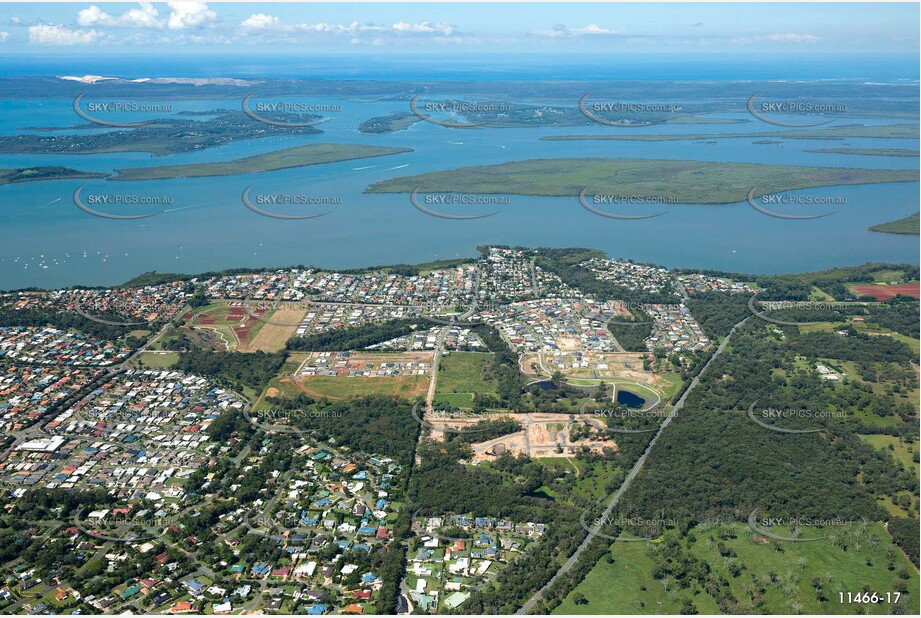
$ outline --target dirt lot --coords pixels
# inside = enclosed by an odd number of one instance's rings
[[[257,351],[274,352],[283,349],[285,344],[296,332],[297,326],[307,313],[306,309],[288,306],[283,306],[265,318],[274,322],[280,322],[284,324],[264,323],[250,342],[244,343],[237,349],[242,352],[253,352]]]
[[[578,337],[559,337],[555,340],[560,349],[564,351],[570,351],[577,350],[581,348],[581,343]]]
[[[569,415],[546,413],[509,413],[501,416],[491,416],[490,419],[509,418],[518,421],[523,427],[522,431],[472,444],[474,462],[493,460],[504,451],[515,455],[526,454],[532,457],[572,457],[577,449],[586,446],[595,451],[599,451],[605,448],[618,448],[614,440],[584,439],[574,443],[569,439]],[[433,422],[434,425],[460,428],[474,424],[478,420],[466,417],[461,420],[448,420],[439,419]],[[433,431],[432,438],[443,439],[444,432]]]
[[[899,294],[916,298],[921,298],[921,284],[917,283],[894,285],[852,285],[851,288],[860,295],[871,296],[878,300],[883,301],[890,299]]]

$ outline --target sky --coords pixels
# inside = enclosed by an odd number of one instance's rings
[[[85,3],[0,3],[0,55],[65,52],[104,53],[112,49],[124,54],[183,53],[189,49],[242,52],[272,51],[365,53],[372,47],[379,53],[542,52],[601,53],[792,53],[801,52],[858,53],[882,52],[919,54],[919,5],[915,3],[692,3],[670,4],[632,3],[489,3],[207,3],[197,2]]]

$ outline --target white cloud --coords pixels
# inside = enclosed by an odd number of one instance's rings
[[[77,23],[82,26],[103,25],[114,25],[115,19],[111,16],[103,11],[97,6],[93,5],[78,12]]]
[[[97,6],[93,5],[78,12],[77,23],[82,26],[118,27],[116,26],[147,28],[154,28],[159,29],[164,27],[165,23],[159,16],[158,10],[150,2],[140,2],[138,8],[131,9],[119,16],[113,16],[107,13]]]
[[[155,7],[149,2],[141,2],[139,8],[128,10],[122,17],[123,24],[138,27],[163,28],[163,21],[159,17],[159,13]]]
[[[774,33],[774,34],[749,37],[734,38],[730,40],[730,44],[743,45],[748,45],[754,43],[768,42],[777,43],[816,43],[820,38],[810,34],[784,33]]]
[[[325,33],[334,32],[352,32],[351,28],[344,26],[325,23],[312,24],[304,23],[295,25],[292,29],[309,32],[321,32]]]
[[[3,43],[7,41],[9,37],[9,32],[4,31],[0,31],[0,43]]]
[[[808,34],[786,33],[776,33],[765,36],[763,39],[774,42],[793,42],[800,43],[804,42],[809,43],[818,41],[818,37]]]
[[[192,28],[206,25],[216,20],[217,15],[214,11],[209,9],[207,3],[201,2],[167,2],[168,5],[171,10],[168,21],[168,27],[172,30],[178,30],[188,28]]]
[[[589,36],[612,36],[622,34],[615,30],[604,28],[595,24],[590,24],[582,28],[570,28],[563,24],[559,24],[554,26],[551,30],[536,32],[537,35],[551,38]]]
[[[280,24],[280,20],[274,16],[262,13],[253,14],[239,25],[244,28],[258,30],[274,27],[278,27]]]
[[[399,22],[387,25],[370,23],[360,24],[357,20],[347,24],[338,24],[322,22],[310,23],[284,24],[278,17],[263,13],[255,13],[239,24],[241,30],[247,34],[263,36],[280,35],[275,39],[295,41],[298,34],[324,34],[349,36],[351,44],[368,43],[375,45],[384,45],[387,37],[429,37],[437,40],[452,36],[456,30],[454,25],[438,22],[426,22],[415,23]],[[364,36],[373,38],[362,38]]]
[[[100,38],[101,34],[98,30],[76,30],[60,25],[42,24],[28,27],[28,34],[30,43],[45,45],[57,45],[62,46],[83,45],[95,42]]]
[[[419,33],[437,33],[445,36],[449,36],[454,32],[454,28],[451,24],[423,22],[418,24],[412,24],[403,22],[399,22],[392,25],[391,29],[396,32]]]

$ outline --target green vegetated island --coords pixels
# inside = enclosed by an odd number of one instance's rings
[[[429,192],[558,196],[576,196],[588,187],[592,194],[636,195],[660,198],[687,204],[729,204],[744,200],[754,186],[757,196],[793,190],[831,186],[919,181],[918,170],[889,170],[776,165],[678,160],[583,158],[560,158],[527,160],[486,166],[476,166],[391,179],[373,184],[366,191],[371,193],[410,192],[417,188]]]
[[[422,120],[419,116],[409,111],[397,111],[385,116],[376,116],[361,123],[358,128],[359,132],[365,134],[385,134],[405,129]]]
[[[907,217],[897,220],[872,226],[868,229],[872,231],[896,234],[917,235],[921,234],[921,228],[919,228],[919,213],[915,212]]]
[[[473,109],[457,113],[462,122],[474,124],[483,123],[483,128],[515,128],[538,127],[591,126],[597,123],[585,115],[575,106],[545,105],[528,105],[513,103],[498,103],[482,102],[484,109]],[[598,117],[616,122],[625,127],[639,127],[652,124],[704,125],[709,124],[740,124],[753,122],[749,119],[723,118],[714,116],[696,115],[714,111],[701,104],[683,103],[677,106],[678,112],[637,112],[597,113]],[[389,133],[405,129],[422,119],[411,111],[407,110],[371,118],[359,126],[360,133]],[[459,105],[466,102],[438,100],[439,103]],[[499,105],[499,109],[484,108],[489,105]],[[444,114],[432,113],[431,117],[440,118]],[[422,113],[426,113],[419,102]]]
[[[315,135],[323,132],[312,126],[277,126],[258,121],[239,111],[215,110],[208,112],[185,112],[173,117],[151,120],[149,124],[132,128],[112,129],[90,123],[66,127],[35,127],[28,130],[50,133],[58,131],[95,130],[78,134],[55,135],[27,134],[0,137],[0,154],[94,154],[116,152],[146,152],[156,155],[166,155],[199,150],[224,145],[239,140],[290,135]],[[272,120],[306,122],[301,115],[273,115]]]
[[[273,171],[284,169],[411,152],[410,148],[388,147],[354,144],[313,144],[294,147],[224,162],[216,162],[120,169],[115,171],[119,174],[109,180],[152,180],[245,174]]]
[[[602,135],[572,135],[544,136],[539,139],[549,141],[607,140],[618,141],[645,141],[649,142],[703,140],[738,138],[776,138],[799,139],[835,139],[858,138],[895,139],[919,139],[919,126],[915,124],[897,124],[893,125],[872,126],[856,125],[829,128],[797,129],[778,131],[698,134],[624,134],[614,133]]]
[[[82,171],[62,166],[38,166],[40,167],[5,169],[0,169],[0,185],[27,182],[35,182],[49,180],[82,179],[104,178],[108,174]]]
[[[915,157],[919,157],[919,151],[912,149],[890,148],[824,148],[822,149],[806,149],[805,152],[832,154],[860,155],[871,156]]]

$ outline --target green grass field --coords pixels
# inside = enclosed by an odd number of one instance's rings
[[[472,407],[474,393],[495,394],[497,385],[494,381],[487,381],[483,379],[483,372],[492,363],[493,353],[467,352],[452,352],[441,359],[437,381],[435,403],[442,405],[463,408],[468,408]]]
[[[410,400],[424,396],[430,376],[422,376],[366,377],[343,377],[317,376],[305,378],[299,380],[304,389],[312,396],[317,397],[327,396],[331,399],[350,399],[370,395],[396,396]]]
[[[169,368],[175,365],[179,360],[180,354],[176,352],[166,352],[144,351],[132,360],[130,364],[134,367],[139,367],[153,369],[160,369]]]
[[[887,435],[876,434],[874,435],[860,435],[860,438],[877,448],[881,450],[887,450],[908,470],[913,470],[917,474],[921,468],[915,459],[919,449],[919,442],[916,440],[909,444],[901,441],[898,437]]]
[[[369,193],[410,192],[419,187],[426,192],[560,196],[577,196],[588,187],[593,195],[638,195],[678,204],[729,204],[744,201],[754,186],[756,197],[790,190],[834,186],[898,182],[918,182],[918,170],[891,170],[819,167],[654,159],[584,158],[553,158],[528,160],[434,172],[377,182],[367,189]]]
[[[897,282],[901,283],[904,282],[905,271],[901,270],[881,270],[873,273],[873,282],[880,284],[891,284]]]
[[[722,525],[735,538],[726,538],[714,528],[695,528],[680,544],[692,554],[707,563],[715,574],[725,578],[741,612],[783,614],[802,612],[808,614],[852,614],[859,613],[886,614],[892,609],[884,603],[870,606],[841,603],[839,593],[856,593],[866,589],[883,594],[905,588],[912,594],[903,594],[909,614],[918,614],[918,573],[899,549],[895,547],[881,524],[871,523],[860,537],[862,541],[858,551],[851,533],[839,535],[846,540],[840,545],[827,540],[796,543],[773,541],[758,545],[752,538],[745,523]],[[687,589],[672,583],[666,592],[663,581],[653,578],[654,561],[648,543],[612,543],[613,564],[603,556],[585,578],[552,613],[559,614],[678,614],[688,600],[699,613],[722,613],[718,604],[698,582],[691,582]],[[823,591],[826,600],[820,602],[813,577],[824,578]],[[736,556],[724,559],[716,545],[721,542]],[[763,590],[763,607],[757,607],[749,601]],[[887,567],[887,552],[890,548],[894,566],[891,572]],[[588,601],[584,604],[575,604],[580,595]]]

